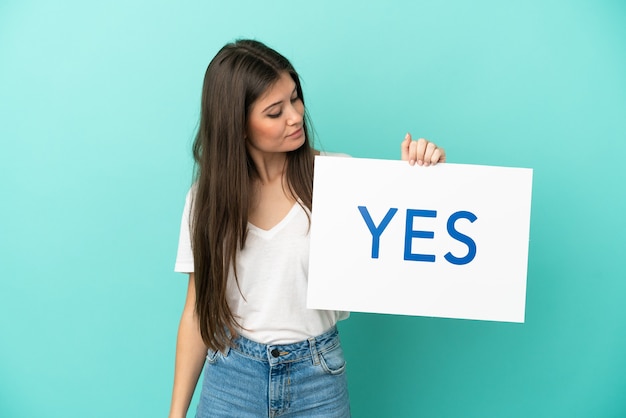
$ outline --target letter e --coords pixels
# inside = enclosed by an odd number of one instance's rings
[[[434,232],[430,231],[419,231],[413,230],[413,219],[418,216],[421,217],[426,217],[435,218],[437,213],[436,211],[430,210],[425,210],[407,209],[406,220],[404,255],[404,260],[411,261],[435,262],[435,255],[421,254],[416,254],[412,253],[412,242],[413,238],[423,238],[430,239],[434,238]]]

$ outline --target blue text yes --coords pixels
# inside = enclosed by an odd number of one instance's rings
[[[413,221],[415,217],[437,218],[437,211],[433,210],[411,209],[407,209],[406,214],[404,250],[404,260],[411,261],[435,262],[437,256],[430,254],[425,254],[413,253],[412,248],[413,238],[434,239],[434,232],[430,231],[413,230]],[[464,265],[469,263],[476,257],[476,244],[473,239],[466,235],[461,233],[455,229],[455,224],[458,219],[467,219],[472,223],[478,218],[474,214],[468,211],[457,211],[448,218],[447,225],[447,232],[452,238],[465,244],[468,248],[467,254],[459,258],[448,251],[443,258],[452,264],[459,265]],[[382,220],[376,225],[372,219],[366,206],[357,206],[364,220],[372,235],[372,247],[371,258],[378,258],[379,252],[380,237],[398,210],[397,208],[390,208]]]

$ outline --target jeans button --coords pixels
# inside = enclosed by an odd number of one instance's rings
[[[280,351],[275,348],[271,351],[271,355],[275,358],[278,358],[280,355]]]

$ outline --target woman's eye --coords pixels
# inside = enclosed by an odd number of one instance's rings
[[[291,102],[294,103],[299,100],[300,100],[299,96],[296,96],[291,98]]]
[[[271,118],[277,118],[281,116],[282,115],[282,111],[274,114],[268,114],[267,116]]]

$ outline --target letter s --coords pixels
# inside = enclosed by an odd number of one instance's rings
[[[451,215],[447,223],[447,229],[450,236],[468,246],[468,252],[466,256],[460,258],[456,257],[449,252],[443,256],[445,259],[452,264],[459,265],[464,265],[469,263],[476,257],[476,245],[473,239],[459,232],[455,228],[455,224],[457,220],[463,218],[468,220],[473,223],[478,218],[473,213],[466,211],[458,211]]]

